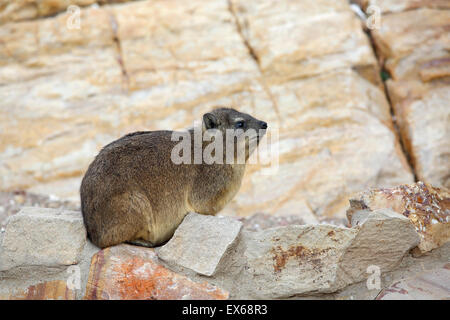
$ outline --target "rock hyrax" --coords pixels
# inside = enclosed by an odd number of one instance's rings
[[[230,108],[219,108],[203,115],[202,127],[197,131],[201,134],[212,132],[223,133],[223,162],[218,161],[208,164],[203,160],[195,162],[194,152],[203,152],[213,139],[205,142],[201,137],[195,141],[194,128],[185,132],[165,131],[151,131],[131,133],[105,146],[90,165],[82,181],[80,191],[82,213],[89,237],[94,244],[102,248],[125,242],[151,247],[162,244],[171,238],[175,230],[189,211],[207,215],[214,215],[224,207],[234,196],[240,187],[247,160],[253,149],[249,147],[257,145],[264,134],[268,124],[249,115]],[[174,133],[185,134],[190,145],[191,155],[187,151],[189,161],[177,164],[172,160],[173,148],[181,142],[171,138]],[[233,148],[232,155],[234,161],[226,161],[225,136],[231,132],[236,136],[232,141],[240,140],[245,146],[244,162],[236,161],[238,155],[237,148]],[[216,151],[210,153],[215,156]]]

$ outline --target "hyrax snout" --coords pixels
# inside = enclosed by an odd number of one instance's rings
[[[230,108],[219,108],[203,115],[202,128],[197,129],[202,137],[209,133],[215,138],[209,139],[195,138],[196,128],[184,132],[168,131],[148,131],[131,133],[105,146],[90,165],[82,181],[80,191],[82,213],[89,237],[94,244],[102,248],[126,242],[147,246],[157,246],[169,240],[180,223],[189,211],[207,215],[214,215],[224,207],[235,195],[240,187],[247,159],[257,145],[267,129],[267,123]],[[230,140],[235,143],[230,151]],[[177,136],[185,139],[173,139]],[[213,149],[211,143],[217,143]]]

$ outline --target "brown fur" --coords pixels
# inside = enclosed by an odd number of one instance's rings
[[[149,131],[129,134],[111,143],[103,148],[89,167],[83,179],[80,190],[82,212],[88,234],[93,243],[102,248],[125,242],[148,246],[158,245],[169,240],[180,223],[188,212],[196,212],[201,214],[214,215],[224,207],[234,196],[240,187],[246,164],[174,164],[171,160],[171,151],[178,141],[171,141],[172,131]],[[203,131],[213,125],[216,129],[223,130],[233,128],[235,119],[244,118],[247,128],[260,129],[263,122],[233,109],[220,108],[205,115],[203,119]],[[217,120],[211,124],[210,118]]]

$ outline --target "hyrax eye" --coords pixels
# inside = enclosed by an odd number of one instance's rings
[[[240,129],[244,127],[244,121],[238,121],[235,123],[235,127],[236,129]]]

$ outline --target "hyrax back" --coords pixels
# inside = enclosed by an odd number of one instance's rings
[[[215,214],[225,206],[238,191],[246,164],[207,164],[203,162],[199,164],[189,163],[176,164],[171,160],[172,150],[180,141],[172,141],[172,131],[149,131],[129,134],[104,147],[89,167],[83,179],[80,190],[82,213],[89,237],[93,243],[102,248],[125,242],[129,242],[149,246],[159,245],[170,238],[187,213],[191,211],[203,214]],[[233,109],[220,108],[204,115],[203,120],[203,130],[214,129],[222,131],[239,128],[245,131],[250,128],[257,130],[267,128],[265,123]],[[194,146],[193,130],[190,129],[191,145]]]

